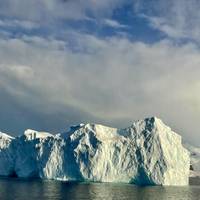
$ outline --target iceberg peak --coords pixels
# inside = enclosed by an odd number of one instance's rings
[[[23,135],[24,136],[29,140],[33,140],[39,138],[40,138],[55,137],[53,135],[47,132],[41,132],[30,129],[29,129],[25,130],[25,131]]]
[[[7,139],[13,139],[15,138],[5,133],[1,132],[0,133],[0,139],[4,139],[2,138]]]

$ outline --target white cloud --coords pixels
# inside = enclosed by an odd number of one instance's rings
[[[200,11],[199,13],[200,7],[200,2],[197,0],[175,0],[177,1],[171,0],[158,0],[160,1],[152,0],[154,1],[137,0],[136,11],[146,17],[149,21],[151,26],[161,31],[170,37],[177,39],[191,39],[199,42],[200,34]]]
[[[134,3],[138,16],[145,18],[150,26],[166,34],[168,39],[149,44],[128,40],[124,35],[101,39],[90,34],[85,34],[63,28],[59,33],[63,40],[54,38],[50,30],[45,29],[50,35],[45,37],[32,34],[28,35],[24,33],[15,35],[3,28],[22,28],[28,30],[36,29],[40,26],[56,27],[56,24],[63,20],[71,19],[76,20],[92,20],[98,23],[117,29],[125,29],[129,27],[112,19],[112,12],[129,1],[119,0],[90,0],[86,1],[76,0],[28,0],[1,0],[0,5],[0,15],[4,18],[0,20],[1,31],[0,29],[0,91],[1,97],[0,102],[3,119],[7,119],[15,108],[18,121],[22,115],[26,125],[30,123],[50,126],[63,123],[64,116],[70,122],[80,119],[120,126],[127,126],[132,120],[148,116],[155,115],[162,118],[173,127],[178,130],[188,139],[195,141],[199,138],[199,129],[198,124],[200,116],[200,97],[199,93],[200,85],[199,79],[200,69],[200,51],[198,47],[188,42],[181,45],[174,44],[170,38],[177,39],[191,39],[199,42],[200,30],[199,26],[200,22],[200,3],[195,0],[188,1],[184,0],[171,1],[159,0],[151,1],[135,0]],[[4,106],[9,102],[9,106]]]
[[[121,29],[128,28],[128,26],[123,24],[121,24],[117,21],[109,19],[105,19],[104,22],[105,25],[108,26],[113,27],[111,28]]]
[[[124,38],[113,37],[104,39],[100,39],[91,35],[87,35],[75,33],[74,37],[77,41],[76,45],[81,47],[85,51],[72,51],[68,45],[68,41],[59,41],[47,38],[36,38],[0,39],[0,56],[1,64],[4,68],[0,74],[0,87],[10,95],[21,105],[32,107],[32,112],[57,114],[64,117],[65,108],[73,107],[84,113],[81,117],[91,121],[106,122],[111,125],[125,126],[135,119],[153,115],[159,116],[182,133],[187,138],[194,141],[199,138],[198,133],[199,129],[198,124],[200,104],[198,100],[200,64],[200,50],[195,46],[189,43],[178,47],[168,40],[161,41],[151,45],[140,42],[132,42]],[[73,111],[70,111],[69,119],[74,117]]]
[[[167,23],[165,19],[160,17],[153,17],[147,16],[143,14],[140,14],[142,15],[138,15],[143,18],[144,18],[149,21],[149,25],[154,29],[156,29],[164,33],[170,37],[177,39],[185,38],[188,36],[182,32],[184,31],[178,29],[175,27],[174,27]]]
[[[8,27],[8,28],[12,27],[10,28],[19,28],[19,27],[21,28],[30,30],[39,28],[39,25],[36,23],[30,21],[22,20],[10,20],[6,19],[2,20],[0,18],[0,27],[4,28]]]
[[[6,66],[0,66],[0,69],[1,73],[6,73],[8,75],[15,76],[13,77],[17,78],[21,80],[25,80],[26,81],[33,78],[34,74],[33,68],[29,67],[31,66],[15,65],[11,65]]]
[[[99,1],[95,0],[88,0],[86,1],[78,0],[28,0],[30,1],[24,0],[14,0],[16,1],[8,0],[2,0],[0,3],[0,14],[9,17],[14,17],[16,18],[43,22],[47,21],[51,21],[56,18],[65,19],[83,19],[88,17],[88,14],[96,17],[109,15],[112,14],[113,10],[126,3],[128,0],[103,0]]]
[[[103,0],[99,1],[95,0],[89,0],[85,1],[79,0],[28,0],[1,0],[0,5],[0,15],[5,19],[0,22],[0,24],[10,26],[17,26],[28,29],[47,26],[51,27],[53,23],[54,25],[63,20],[85,20],[97,18],[101,21],[105,19],[104,23],[114,28],[125,28],[125,26],[116,21],[112,20],[112,13],[125,5],[131,6],[131,0]],[[150,26],[164,33],[171,38],[180,39],[190,39],[199,42],[200,34],[200,2],[197,0],[167,0],[153,0],[149,1],[143,0],[133,0],[132,4],[139,16],[145,16],[149,22]]]

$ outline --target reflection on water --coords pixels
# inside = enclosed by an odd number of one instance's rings
[[[46,200],[48,199],[53,200],[58,199],[81,200],[81,199],[88,200],[125,200],[129,199],[138,200],[167,200],[165,199],[174,200],[200,200],[200,186],[196,185],[197,186],[193,185],[186,187],[137,187],[133,185],[125,184],[90,184],[66,183],[54,181],[27,180],[13,179],[0,179],[0,200],[31,200],[35,199],[40,200]]]

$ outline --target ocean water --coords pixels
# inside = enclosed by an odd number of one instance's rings
[[[62,200],[60,199],[78,200],[140,200],[200,200],[200,180],[196,179],[191,180],[191,185],[186,187],[162,187],[158,186],[146,187],[138,187],[133,185],[127,184],[111,184],[97,183],[93,184],[85,183],[67,183],[56,181],[29,180],[9,178],[2,178],[0,181],[0,200]]]

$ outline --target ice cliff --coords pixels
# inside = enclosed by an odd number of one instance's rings
[[[4,133],[0,132],[0,175],[3,176],[11,176],[13,172],[14,163],[13,160],[14,155],[11,146],[12,142],[14,139],[14,138]]]
[[[188,151],[182,145],[180,136],[174,132],[158,118],[153,117],[136,121],[129,127],[125,129],[118,129],[96,124],[81,124],[77,126],[73,126],[70,130],[62,134],[53,135],[48,133],[31,130],[27,130],[23,135],[13,138],[5,134],[0,133],[0,175],[3,176],[31,177],[35,177],[68,181],[114,182],[119,182],[130,183],[138,185],[188,185],[190,161]]]

